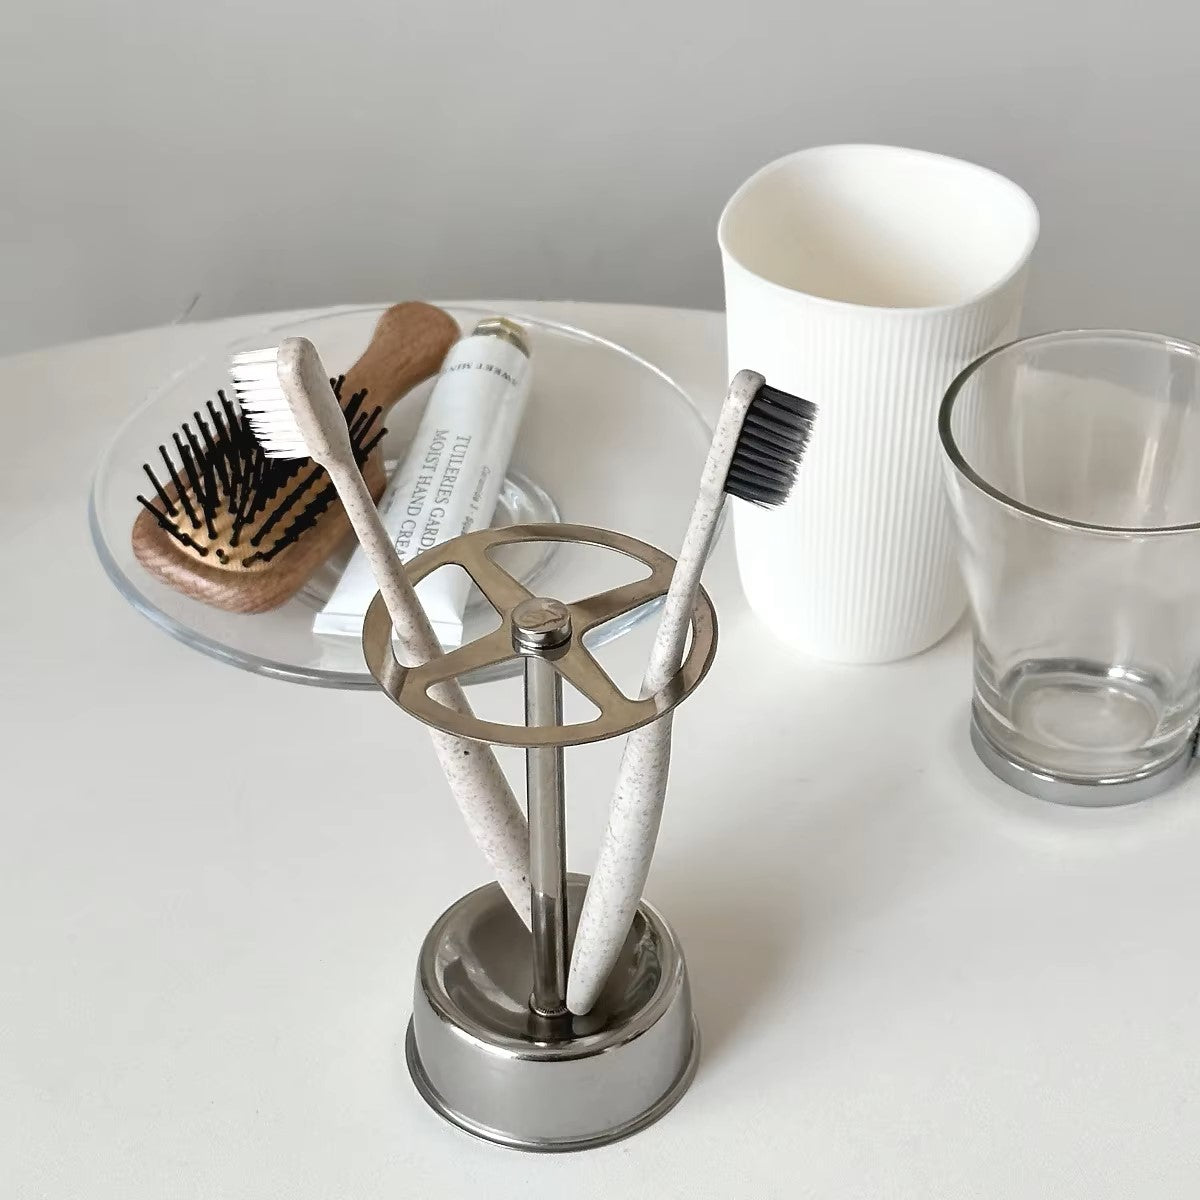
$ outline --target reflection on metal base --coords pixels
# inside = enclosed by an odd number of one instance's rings
[[[1050,802],[1074,806],[1105,807],[1124,805],[1141,801],[1173,787],[1189,773],[1194,759],[1195,739],[1189,739],[1182,751],[1169,761],[1139,775],[1088,781],[1057,776],[1010,757],[987,736],[973,708],[971,723],[971,740],[978,757],[992,773],[1009,785],[1027,794]]]
[[[524,1140],[472,1122],[468,1117],[451,1107],[432,1085],[424,1071],[417,1051],[414,1025],[410,1019],[405,1044],[406,1062],[415,1087],[427,1104],[446,1120],[478,1138],[514,1149],[546,1153],[577,1151],[600,1147],[632,1135],[652,1124],[672,1109],[687,1090],[693,1080],[700,1056],[699,1028],[693,1020],[692,1050],[683,1072],[672,1087],[652,1106],[625,1123],[592,1136],[569,1140]]]
[[[585,1017],[543,1018],[530,1010],[530,937],[495,883],[463,897],[435,922],[422,948],[405,1050],[409,1071],[420,1094],[440,1115],[473,1135],[505,1146],[534,1151],[580,1150],[607,1144],[645,1128],[672,1108],[691,1084],[699,1058],[699,1036],[692,1012],[686,967],[675,934],[652,908],[642,903],[620,960],[594,1011]],[[582,900],[587,878],[573,874],[568,885],[572,929]]]

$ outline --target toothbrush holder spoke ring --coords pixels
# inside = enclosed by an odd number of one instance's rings
[[[589,526],[566,524],[531,524],[475,531],[434,547],[405,565],[414,586],[441,567],[458,566],[465,570],[501,618],[500,628],[427,663],[407,668],[396,658],[391,637],[391,623],[381,595],[376,595],[364,621],[363,646],[367,666],[382,690],[401,708],[426,725],[469,740],[526,748],[585,744],[620,736],[656,720],[686,699],[704,679],[716,654],[717,622],[714,606],[704,589],[700,589],[692,615],[690,649],[681,668],[665,687],[647,697],[631,698],[622,693],[585,645],[588,633],[639,608],[659,601],[667,592],[675,562],[667,553],[628,535]],[[497,548],[528,542],[572,543],[608,548],[648,566],[650,575],[566,605],[574,635],[567,652],[553,662],[556,670],[597,708],[599,714],[589,721],[537,728],[480,719],[440,704],[428,690],[450,679],[460,679],[518,656],[512,641],[513,611],[534,595],[494,560]]]

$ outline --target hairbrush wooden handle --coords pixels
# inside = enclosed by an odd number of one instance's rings
[[[345,401],[364,388],[368,394],[369,407],[382,405],[386,416],[398,400],[438,370],[448,351],[461,334],[457,323],[442,309],[417,301],[394,304],[380,316],[368,347],[346,374],[341,394]],[[361,470],[374,499],[378,499],[386,483],[381,448],[376,447]],[[411,440],[422,411],[417,405],[412,413],[396,412],[390,419],[389,431],[406,443]]]
[[[245,571],[209,564],[185,549],[145,511],[140,512],[133,526],[131,541],[134,554],[143,567],[180,592],[215,607],[242,613],[259,613],[273,609],[288,601],[338,548],[351,530],[341,503],[335,501],[299,539],[270,562]],[[368,409],[380,405],[385,415],[408,391],[437,372],[448,351],[461,334],[453,317],[434,306],[414,301],[394,305],[382,314],[365,351],[347,373],[341,394],[347,399],[365,387],[368,391]],[[381,450],[375,448],[362,471],[373,496],[378,497],[386,483]],[[171,500],[178,497],[172,485],[166,489]]]

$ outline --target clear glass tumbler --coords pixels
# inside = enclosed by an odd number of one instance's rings
[[[940,409],[939,432],[975,629],[973,737],[981,756],[998,775],[1031,793],[1066,802],[1104,804],[1135,800],[1173,782],[1189,768],[1200,707],[1200,347],[1162,336],[1120,331],[1070,331],[1025,338],[981,357],[954,379]]]

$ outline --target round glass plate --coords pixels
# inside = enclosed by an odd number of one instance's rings
[[[564,520],[622,531],[674,553],[682,539],[712,432],[687,394],[662,371],[618,345],[569,326],[508,311],[529,330],[534,381],[518,441],[493,524]],[[234,349],[274,344],[286,336],[306,336],[315,343],[330,374],[345,372],[366,346],[383,307],[345,308],[265,329],[222,353],[197,361],[174,374],[120,427],[98,466],[89,502],[89,523],[98,555],[110,578],[134,607],[182,642],[245,670],[317,686],[370,689],[376,686],[364,663],[359,639],[318,637],[312,631],[313,616],[327,599],[352,549],[352,543],[320,569],[298,595],[274,611],[251,615],[224,612],[181,594],[145,570],[133,555],[129,536],[139,509],[135,496],[147,488],[142,466],[184,421],[228,383],[228,357]],[[570,601],[628,580],[628,561],[590,548],[539,543],[501,565],[542,594]],[[404,397],[389,413],[383,450],[389,468],[403,455],[432,387],[430,380]],[[464,642],[496,626],[496,613],[473,591],[465,616]],[[660,600],[596,631],[588,640],[594,648],[622,634],[658,609]],[[466,332],[493,309],[459,306],[448,309]]]

